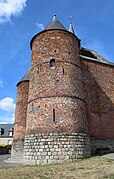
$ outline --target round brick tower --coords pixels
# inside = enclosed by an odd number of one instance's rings
[[[15,157],[17,161],[20,159],[22,159],[23,155],[23,151],[24,141],[26,129],[26,122],[27,110],[28,98],[29,82],[29,73],[28,71],[17,85],[17,94],[16,109],[14,125],[14,128],[13,143],[11,156],[14,161]]]
[[[63,25],[54,16],[52,20],[44,30],[40,33],[34,36],[31,42],[32,54],[32,61],[30,71],[29,93],[27,113],[26,134],[24,148],[24,153],[26,162],[31,163],[35,163],[39,164],[46,163],[50,163],[59,161],[64,160],[82,158],[90,156],[90,149],[88,131],[85,103],[82,86],[82,75],[79,55],[80,41],[74,33],[67,31]]]

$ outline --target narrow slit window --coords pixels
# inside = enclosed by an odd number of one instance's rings
[[[56,67],[55,59],[51,59],[50,62],[50,68],[55,69]]]
[[[63,69],[63,75],[64,73],[64,67]]]
[[[53,109],[53,122],[55,122],[55,109]]]

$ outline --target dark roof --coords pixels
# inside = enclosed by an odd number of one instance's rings
[[[56,15],[54,15],[52,20],[50,22],[46,27],[44,30],[58,29],[62,30],[66,30],[66,28],[57,20]]]
[[[35,38],[42,33],[47,32],[45,31],[58,30],[65,31],[75,36],[77,39],[79,43],[79,47],[80,45],[80,40],[75,34],[72,26],[70,25],[71,26],[69,30],[71,31],[69,31],[60,23],[56,17],[56,15],[54,15],[53,18],[43,31],[42,31],[38,33],[34,36],[33,37],[31,40],[30,45],[31,50],[32,48],[32,44]]]
[[[10,136],[8,135],[10,130],[12,130],[13,126],[13,124],[0,124],[0,131],[2,127],[4,130],[4,134],[1,136],[7,137],[5,136]]]
[[[94,50],[89,49],[85,48],[82,47],[80,50],[80,57],[83,59],[94,61],[102,63],[109,65],[114,66],[114,63],[110,62],[107,60]]]
[[[17,87],[21,82],[25,81],[29,81],[29,79],[30,71],[28,70],[27,72],[23,77],[17,84]]]

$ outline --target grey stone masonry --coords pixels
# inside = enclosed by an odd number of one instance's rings
[[[81,159],[87,157],[88,157],[91,155],[90,148],[90,144],[89,137],[87,134],[83,133],[44,133],[39,133],[35,134],[32,134],[26,135],[25,140],[24,146],[24,150],[23,155],[24,153],[24,158],[25,164],[44,164],[62,162],[60,161],[67,160]]]
[[[24,163],[23,154],[24,140],[19,140],[21,141],[13,141],[12,150],[11,154],[11,158],[10,158],[4,162],[11,163]]]

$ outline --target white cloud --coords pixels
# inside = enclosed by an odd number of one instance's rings
[[[8,124],[8,122],[0,122],[0,124]]]
[[[40,28],[40,30],[44,30],[44,25],[40,23],[36,23],[36,25],[39,31]]]
[[[5,99],[0,100],[0,109],[8,112],[14,112],[15,110],[15,106],[13,98],[5,97],[7,98],[3,98]]]
[[[4,81],[0,80],[0,88],[3,88],[3,82]]]
[[[11,16],[16,16],[21,14],[23,10],[26,6],[26,4],[27,0],[0,0],[0,23],[6,22],[11,20]]]

